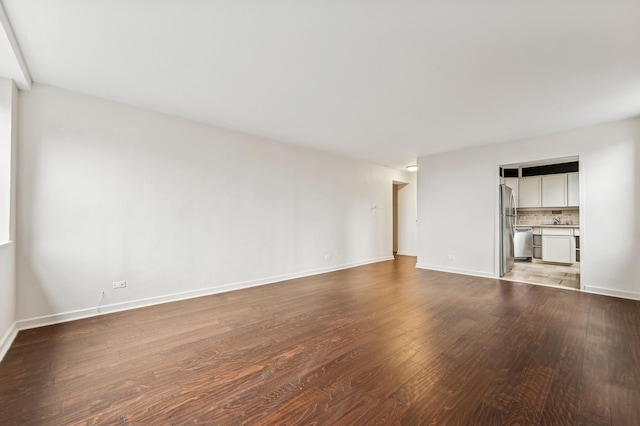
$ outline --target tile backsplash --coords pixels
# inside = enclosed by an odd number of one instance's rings
[[[567,210],[553,209],[547,209],[543,210],[517,210],[518,218],[517,225],[539,225],[554,224],[554,218],[560,218],[562,224],[572,224],[579,225],[579,210],[577,209]]]

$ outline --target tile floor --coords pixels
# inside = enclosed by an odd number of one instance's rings
[[[533,262],[521,261],[516,261],[513,270],[501,277],[505,280],[538,284],[562,286],[576,289],[580,289],[580,263],[575,263],[571,265],[555,264],[544,263],[538,259],[533,259]]]

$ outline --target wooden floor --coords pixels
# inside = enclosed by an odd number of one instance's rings
[[[505,280],[514,281],[537,284],[562,286],[575,289],[580,289],[580,263],[568,264],[570,265],[545,263],[538,259],[534,259],[531,261],[515,261],[513,269],[502,277]]]
[[[282,283],[103,316],[20,332],[0,367],[0,424],[115,424],[344,424],[563,425],[586,424],[638,425],[640,414],[640,302],[524,284],[414,269],[415,258],[403,257],[390,261]]]

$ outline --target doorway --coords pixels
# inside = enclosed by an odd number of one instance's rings
[[[415,229],[411,229],[410,223],[415,220],[415,194],[409,191],[411,183],[396,181],[392,181],[392,252],[395,257],[397,254],[414,256],[411,236],[415,234]]]
[[[392,249],[394,257],[395,257],[398,251],[398,196],[399,184],[394,183],[392,184],[393,190],[392,201],[393,211],[392,216],[393,218],[392,223],[393,228],[392,235],[393,245]]]
[[[513,268],[500,279],[580,290],[580,223],[579,158],[575,156],[562,158],[502,165],[499,170],[501,183],[511,188],[516,200],[516,219],[513,233],[516,239]],[[522,236],[527,234],[527,240]],[[526,245],[522,241],[529,241]]]

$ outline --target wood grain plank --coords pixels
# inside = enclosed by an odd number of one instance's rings
[[[547,393],[553,374],[553,369],[541,365],[537,365],[528,370],[516,396],[505,418],[504,424],[522,425],[525,424],[537,424],[545,403],[547,397]]]
[[[430,425],[449,424],[465,424],[474,419],[474,414],[477,406],[480,405],[481,399],[496,375],[494,371],[482,368],[472,362],[458,368],[458,372],[465,372],[458,375],[458,379],[447,380],[447,392],[450,396],[444,403],[441,409],[431,421]]]
[[[640,420],[640,389],[636,388],[630,389],[624,386],[616,385],[610,386],[610,408],[611,424],[615,425],[620,424],[627,424],[631,419]]]
[[[585,354],[584,346],[586,338],[586,316],[578,315],[584,323],[584,328],[581,323],[568,328],[565,334],[560,354],[560,359],[555,368],[553,378],[545,405],[540,417],[540,425],[573,425],[578,419],[579,393],[581,377]]]
[[[610,385],[608,381],[608,374],[607,369],[599,366],[595,367],[584,362],[581,379],[578,415],[579,421],[592,421],[595,423],[608,424],[611,422],[610,409],[610,396],[609,391]]]

